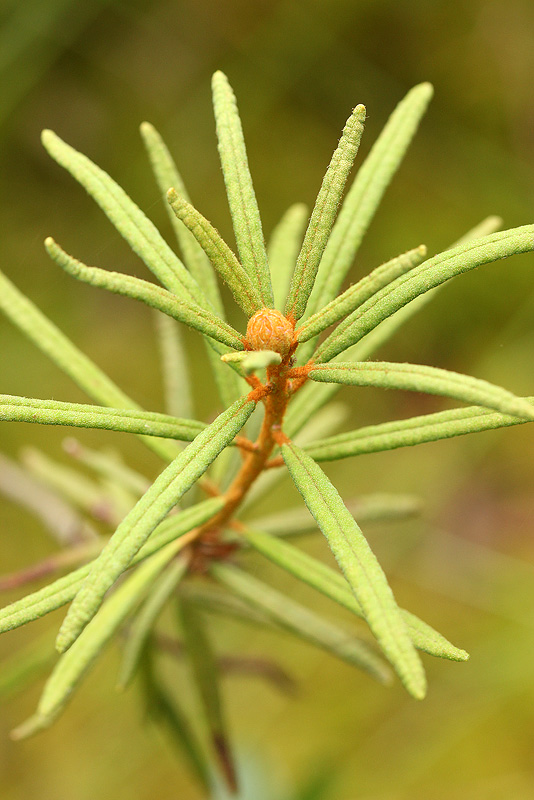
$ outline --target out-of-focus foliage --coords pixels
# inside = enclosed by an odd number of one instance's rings
[[[534,196],[533,102],[532,95],[534,8],[528,0],[394,3],[389,0],[258,0],[147,2],[6,0],[0,11],[0,99],[2,265],[6,272],[137,400],[151,408],[162,407],[149,314],[135,305],[79,286],[49,262],[41,243],[50,232],[85,260],[145,276],[117,234],[75,184],[54,167],[40,146],[40,130],[48,126],[111,172],[163,229],[169,224],[134,131],[144,118],[156,124],[170,145],[197,206],[229,239],[231,230],[215,148],[208,85],[214,68],[225,70],[239,95],[251,167],[267,232],[292,201],[312,203],[349,104],[366,103],[368,116],[362,152],[366,153],[392,108],[410,86],[427,79],[437,92],[427,118],[364,243],[353,280],[389,258],[424,241],[431,252],[441,250],[490,212],[502,215],[506,228],[531,222]],[[424,520],[375,530],[372,542],[395,581],[396,593],[407,607],[426,606],[425,618],[470,650],[472,661],[449,672],[426,659],[432,690],[426,702],[415,705],[398,691],[386,693],[331,659],[290,641],[279,658],[300,682],[297,698],[288,698],[255,681],[227,681],[231,729],[250,782],[243,797],[391,800],[533,797],[531,746],[534,736],[534,683],[532,677],[534,581],[532,431],[524,427],[353,460],[330,470],[339,486],[352,493],[399,490],[421,495],[427,509]],[[9,743],[6,733],[35,705],[36,695],[5,704],[0,735],[2,800],[112,798],[123,792],[133,799],[199,796],[183,769],[140,723],[142,712],[132,701],[107,707],[117,666],[111,654],[87,683],[71,712],[48,734],[24,744]],[[509,387],[518,394],[532,394],[533,258],[525,255],[510,270],[504,303],[502,265],[462,277],[441,292],[380,357],[415,361],[467,372]],[[2,392],[84,402],[85,397],[1,318]],[[46,556],[41,527],[8,501],[1,501],[0,539],[6,571]],[[341,395],[359,399],[350,412],[355,424],[369,424],[444,407],[427,398],[366,390]],[[2,427],[2,450],[15,456],[21,440],[59,455],[63,431],[14,425]],[[253,651],[280,647],[280,640],[222,620],[215,637]],[[119,434],[116,442],[130,465],[147,469],[145,451]],[[36,635],[23,629],[0,641],[3,654]],[[106,446],[111,433],[91,432],[79,437],[89,445]],[[304,599],[307,595],[273,570],[271,578]],[[196,398],[208,416],[213,391]],[[130,349],[138,354],[143,371],[128,362]],[[280,509],[290,500],[289,487],[280,492]],[[310,537],[308,551],[322,552],[320,543]]]

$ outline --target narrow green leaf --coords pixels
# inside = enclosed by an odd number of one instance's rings
[[[99,288],[103,288],[111,292],[138,300],[197,330],[203,334],[235,349],[243,349],[242,338],[240,334],[206,307],[201,306],[189,300],[185,302],[170,292],[152,283],[125,274],[105,270],[95,267],[89,267],[66,253],[52,238],[48,237],[45,241],[45,247],[51,258],[69,274],[84,282]]]
[[[255,351],[251,351],[235,353],[230,353],[221,357],[221,360],[227,363],[232,362],[238,362],[242,368],[245,374],[249,374],[255,371],[263,369],[273,365],[280,364],[282,360],[282,356],[277,352],[269,350],[259,350]]]
[[[274,229],[270,237],[267,249],[268,259],[273,287],[275,306],[278,310],[283,311],[287,297],[298,254],[302,244],[304,229],[308,215],[308,207],[302,203],[296,203],[288,209]]]
[[[213,101],[220,157],[239,255],[242,263],[253,283],[259,290],[263,307],[272,307],[274,302],[261,222],[260,215],[250,173],[241,123],[238,112],[235,96],[226,76],[220,70],[213,75],[212,83]]]
[[[310,370],[309,377],[313,380],[361,386],[371,386],[389,389],[400,389],[435,394],[452,398],[463,402],[472,403],[527,420],[534,420],[534,410],[529,402],[500,387],[486,381],[439,368],[407,363],[379,362],[337,362],[333,365],[316,365]]]
[[[193,236],[172,211],[169,205],[165,201],[165,207],[174,230],[186,265],[198,284],[203,290],[218,316],[224,319],[224,310],[215,274],[208,258]],[[173,186],[179,195],[190,202],[189,196],[181,176],[167,147],[157,130],[149,122],[143,122],[140,127],[141,135],[159,188],[164,199],[168,190]]]
[[[88,577],[72,604],[60,630],[57,640],[57,647],[60,653],[69,647],[96,613],[102,602],[105,594],[125,569],[156,527],[185,493],[207,469],[217,456],[230,442],[243,426],[256,405],[245,397],[240,399],[218,417],[187,447],[174,460],[159,476],[118,527],[110,541],[94,564]]]
[[[321,260],[331,231],[346,182],[356,156],[363,131],[366,112],[364,105],[358,105],[346,123],[338,146],[334,153],[322,183],[308,226],[294,272],[285,309],[285,315],[297,320],[303,315],[314,284]]]
[[[362,608],[344,577],[320,561],[286,541],[258,530],[246,527],[241,531],[248,543],[265,557],[360,617],[364,616]],[[401,608],[401,614],[413,644],[419,649],[431,655],[458,661],[468,660],[468,653],[455,647],[436,631],[409,612]]]
[[[219,561],[211,565],[210,572],[220,582],[253,607],[266,614],[278,626],[312,644],[361,669],[382,683],[390,683],[391,674],[387,666],[368,643],[342,629],[244,571]]]
[[[66,575],[37,591],[5,607],[0,610],[0,633],[22,626],[43,616],[71,601],[80,589],[92,568],[94,561]],[[159,525],[149,539],[132,560],[133,566],[179,537],[183,536],[204,523],[220,510],[224,504],[224,499],[217,497],[183,510],[178,514],[170,516]]]
[[[130,409],[139,409],[138,405],[132,400],[98,367],[86,356],[27,298],[0,272],[0,307],[11,321],[28,336],[28,338],[93,399],[107,406]],[[143,438],[144,443],[166,461],[176,456],[176,446],[170,442],[164,442],[148,438]]]
[[[413,495],[376,493],[350,499],[344,502],[347,508],[358,523],[373,521],[393,521],[405,519],[421,513],[421,500]],[[316,521],[305,507],[300,506],[295,508],[286,509],[260,518],[255,518],[249,522],[257,530],[280,537],[293,536],[312,532],[318,530]],[[302,448],[309,453],[310,445],[306,445]]]
[[[308,455],[293,444],[283,444],[282,454],[297,488],[326,538],[347,580],[361,607],[367,623],[410,694],[417,699],[423,699],[426,689],[426,682],[423,669],[404,624],[402,617],[384,573],[361,531],[336,490],[317,464]]]
[[[342,354],[344,360],[363,361],[374,355],[377,350],[381,347],[424,305],[432,299],[435,290],[431,290],[413,300],[381,323],[361,340]],[[340,389],[340,385],[332,384],[325,384],[318,386],[307,384],[299,392],[290,405],[285,420],[284,428],[288,436],[293,437],[310,418],[327,403],[331,400]],[[499,217],[492,216],[485,219],[459,239],[453,246],[467,242],[495,232],[503,222]]]
[[[193,403],[189,367],[182,330],[175,320],[164,314],[154,313],[154,321],[161,366],[160,370],[162,378],[166,413],[178,417],[191,417],[193,413]]]
[[[106,602],[97,618],[93,619],[82,636],[59,660],[45,686],[35,715],[13,732],[12,737],[19,740],[33,734],[51,725],[63,710],[71,696],[106,645],[134,608],[160,573],[180,549],[182,542],[178,540],[168,545],[149,559],[132,574],[125,581]]]
[[[108,484],[112,483],[132,496],[140,497],[149,488],[150,482],[148,478],[125,464],[118,452],[113,450],[96,450],[86,447],[74,438],[69,438],[63,441],[63,449],[71,457],[91,470]]]
[[[439,395],[466,403],[471,403],[527,420],[534,420],[534,410],[529,402],[507,390],[483,380],[436,367],[428,367],[422,364],[398,364],[388,361],[339,361],[334,364],[319,364],[310,370],[310,378],[315,381],[322,381],[347,384],[351,386],[374,386],[383,389],[403,389],[408,391]]]
[[[153,224],[115,181],[86,157],[64,142],[53,131],[45,130],[42,134],[42,141],[44,146],[55,161],[63,167],[85,188],[133,250],[167,289],[186,301],[194,300],[199,305],[206,306],[206,299],[202,290],[166,242]]]
[[[226,721],[223,710],[219,685],[219,667],[200,614],[194,606],[182,598],[180,605],[180,619],[188,660],[203,716],[207,725],[214,750],[223,775],[231,791],[235,792],[237,788],[237,780],[234,760],[230,747]]]
[[[308,307],[308,314],[313,313],[331,301],[337,294],[353,262],[364,235],[372,220],[386,189],[396,172],[416,131],[433,93],[432,87],[428,82],[413,87],[395,109],[357,174],[343,204],[324,253],[316,283]]]
[[[156,412],[146,412],[129,408],[124,409],[21,397],[9,395],[0,395],[0,421],[11,421],[101,429],[141,434],[148,436],[166,437],[190,442],[206,427],[205,423],[194,420],[181,419]]]
[[[163,608],[175,590],[178,584],[186,572],[188,564],[187,560],[183,558],[178,558],[171,563],[155,583],[141,609],[131,624],[124,649],[117,686],[120,690],[126,688],[136,673],[155,624]]]
[[[321,344],[313,359],[318,362],[328,361],[361,339],[383,321],[412,300],[453,277],[485,264],[517,254],[534,250],[534,224],[496,233],[463,243],[428,259],[408,273],[398,278],[371,298],[342,322],[328,338]]]
[[[191,767],[205,789],[206,795],[211,794],[212,782],[211,767],[204,749],[198,740],[185,714],[177,703],[176,698],[170,695],[157,676],[154,661],[153,648],[149,642],[144,651],[141,663],[141,674],[146,701],[146,711],[148,716],[158,725],[165,728],[170,737],[172,742],[188,760]]]
[[[166,196],[174,213],[188,228],[206,253],[214,267],[229,287],[236,301],[248,316],[252,316],[256,311],[263,307],[263,302],[258,290],[234,254],[206,218],[185,200],[177,195],[174,189],[170,189]]]
[[[11,651],[0,663],[0,701],[4,703],[39,679],[45,674],[56,657],[51,639],[50,632],[46,631],[40,638],[33,638],[21,648]]]
[[[382,451],[450,438],[457,436],[521,424],[525,424],[526,420],[513,416],[497,413],[475,406],[466,408],[456,409],[365,427],[346,433],[313,442],[303,447],[314,460],[323,461],[334,460],[366,453]],[[522,398],[534,407],[534,397]]]
[[[305,322],[296,332],[296,337],[299,342],[305,342],[311,339],[352,312],[389,283],[410,270],[422,262],[426,256],[428,250],[422,245],[394,258],[378,267],[329,303]]]

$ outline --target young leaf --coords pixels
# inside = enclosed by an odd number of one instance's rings
[[[93,563],[87,564],[33,593],[0,609],[0,633],[22,626],[43,616],[71,601],[79,591],[93,566]],[[171,516],[161,523],[150,538],[132,560],[132,566],[145,559],[179,537],[186,536],[198,526],[203,524],[221,509],[224,504],[224,499],[217,497],[183,510],[179,514]]]
[[[186,301],[195,301],[198,305],[206,306],[206,299],[202,290],[166,242],[153,224],[111,177],[82,154],[61,140],[56,134],[46,129],[42,134],[42,143],[54,160],[68,171],[86,190],[101,208],[132,249],[167,289]]]
[[[263,307],[272,307],[274,302],[260,216],[251,178],[241,123],[238,112],[235,96],[226,76],[220,70],[213,75],[212,83],[213,101],[220,157],[239,255],[244,268],[260,292]]]
[[[296,203],[287,210],[271,234],[267,249],[268,259],[272,280],[275,304],[275,308],[283,312],[298,254],[301,247],[304,230],[308,215],[308,207],[302,203]]]
[[[201,306],[191,301],[183,301],[170,292],[152,283],[124,274],[87,266],[67,253],[49,236],[45,241],[45,247],[51,258],[67,272],[81,281],[123,296],[138,300],[197,330],[203,334],[215,339],[221,343],[238,350],[243,349],[242,338],[240,334],[206,307]]]
[[[258,350],[256,351],[251,351],[235,353],[230,353],[221,357],[221,360],[227,363],[232,362],[238,362],[246,375],[258,370],[264,369],[270,366],[280,364],[282,360],[282,356],[277,352],[270,350]]]
[[[11,421],[101,429],[140,434],[147,436],[165,437],[185,441],[191,441],[206,427],[205,423],[194,420],[181,419],[156,412],[148,412],[129,408],[125,409],[107,407],[21,397],[9,395],[0,395],[0,421]]]
[[[216,579],[253,607],[266,614],[277,625],[308,642],[363,670],[382,683],[391,683],[391,674],[387,666],[368,643],[347,632],[249,574],[235,567],[220,562],[212,564],[210,571]]]
[[[174,189],[170,189],[167,194],[168,201],[174,213],[188,228],[206,253],[214,267],[229,287],[236,301],[248,316],[252,316],[256,311],[263,307],[263,302],[258,289],[252,282],[249,276],[230,249],[207,219],[184,199],[178,196]]]
[[[107,406],[130,409],[138,409],[138,405],[120,389],[86,356],[27,298],[0,272],[0,307],[11,321],[28,336],[28,338],[93,399]],[[145,443],[166,461],[176,457],[176,447],[173,443],[144,438]]]
[[[310,370],[309,377],[313,380],[361,386],[371,386],[389,389],[400,389],[435,394],[452,398],[463,402],[472,403],[527,420],[534,420],[534,409],[529,402],[502,388],[485,381],[446,370],[427,366],[408,363],[376,362],[337,362],[332,365],[316,365]]]
[[[183,545],[180,539],[168,545],[149,559],[132,574],[125,581],[106,602],[97,618],[93,619],[81,638],[61,657],[46,684],[38,705],[37,713],[13,732],[13,738],[18,739],[24,738],[52,724],[62,711],[72,694],[109,641],[146,592],[148,588]]]
[[[193,236],[172,211],[169,204],[165,202],[165,206],[182,252],[185,264],[195,279],[198,285],[202,287],[216,314],[224,320],[224,311],[216,278],[209,260],[206,255]],[[168,190],[172,187],[176,188],[177,193],[190,203],[190,199],[181,176],[167,147],[157,130],[149,122],[143,122],[140,127],[141,135],[159,188],[164,198]]]
[[[57,640],[57,647],[60,652],[64,651],[74,642],[90,619],[95,615],[103,600],[105,594],[128,565],[155,528],[185,493],[207,469],[217,456],[230,442],[243,426],[253,410],[255,403],[245,397],[237,401],[201,433],[159,476],[118,527],[110,541],[94,564],[88,577],[72,604],[60,630]]]
[[[246,527],[241,531],[248,543],[270,560],[360,617],[364,615],[360,604],[343,576],[318,560],[286,541],[258,530]],[[401,608],[401,614],[413,643],[419,649],[431,655],[458,661],[468,660],[468,653],[455,647],[436,631],[409,612]]]
[[[194,683],[199,698],[203,716],[208,728],[211,741],[223,774],[230,790],[235,793],[237,789],[237,780],[234,759],[230,748],[226,722],[224,717],[219,686],[219,670],[217,661],[203,623],[201,616],[195,607],[182,598],[180,605],[180,621],[185,645]]]
[[[306,321],[296,332],[296,337],[299,342],[305,342],[311,339],[352,312],[382,288],[401,275],[410,270],[422,262],[426,256],[426,246],[422,245],[394,258],[374,270],[325,306]]]
[[[513,416],[497,413],[475,406],[466,408],[456,409],[365,427],[346,433],[313,442],[303,447],[314,460],[323,461],[334,460],[366,453],[390,450],[400,447],[409,446],[502,427],[524,424],[526,420]],[[534,397],[522,398],[534,407]]]
[[[366,111],[364,105],[358,105],[346,123],[338,146],[333,155],[316,200],[297,262],[285,308],[285,314],[297,321],[303,315],[315,281],[320,262],[328,240],[347,179],[357,153],[364,126]]]
[[[371,298],[342,322],[320,346],[313,357],[316,362],[328,361],[361,339],[383,321],[412,300],[453,277],[485,264],[517,254],[534,250],[534,224],[499,232],[461,244],[428,259],[405,275],[398,278]]]
[[[344,505],[337,491],[317,464],[302,450],[291,443],[282,445],[282,454],[297,488],[325,536],[346,578],[362,609],[365,619],[409,693],[417,699],[423,699],[426,689],[426,681],[422,666],[413,646],[385,575],[357,524]]]
[[[120,690],[126,688],[134,676],[139,665],[157,619],[165,605],[175,590],[178,584],[186,572],[188,564],[187,559],[177,558],[168,567],[155,583],[143,606],[131,624],[125,646],[117,685]]]
[[[411,89],[394,111],[358,172],[342,206],[326,248],[308,308],[309,315],[331,301],[337,294],[353,262],[361,241],[371,222],[387,187],[397,170],[424,114],[434,91],[430,83],[423,83]]]

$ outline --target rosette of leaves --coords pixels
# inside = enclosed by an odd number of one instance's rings
[[[213,653],[205,616],[217,612],[283,629],[351,663],[386,684],[395,672],[413,698],[423,699],[427,686],[419,652],[462,662],[469,655],[398,603],[360,527],[367,517],[403,515],[414,508],[410,498],[380,497],[345,503],[319,463],[534,420],[533,398],[522,398],[485,381],[431,366],[368,360],[371,356],[445,281],[484,264],[534,249],[534,225],[498,232],[499,220],[490,217],[445,252],[430,257],[422,245],[391,259],[341,292],[363,237],[433,94],[430,84],[418,85],[399,103],[342,200],[363,131],[366,109],[360,104],[351,113],[325,175],[310,217],[301,203],[286,211],[266,248],[235,99],[226,77],[218,71],[213,78],[213,97],[220,155],[237,246],[237,255],[191,203],[171,155],[155,128],[144,122],[140,129],[160,190],[165,193],[181,256],[171,249],[148,218],[108,174],[48,130],[42,135],[45,148],[89,193],[159,282],[154,283],[81,263],[48,237],[45,250],[58,265],[82,281],[140,301],[156,309],[168,402],[166,414],[142,410],[2,275],[0,303],[5,313],[87,393],[92,405],[0,395],[0,419],[131,432],[162,458],[166,466],[151,484],[108,456],[84,451],[85,463],[100,474],[118,506],[107,521],[115,532],[72,543],[47,568],[32,567],[24,574],[33,578],[70,565],[76,568],[0,611],[0,631],[7,631],[71,603],[55,642],[60,655],[47,681],[35,715],[14,732],[20,738],[52,724],[107,643],[119,632],[124,654],[120,686],[139,674],[152,715],[173,731],[201,781],[210,786],[218,772],[232,789],[237,784],[218,680],[225,659]],[[425,392],[451,398],[468,406],[331,435],[335,426],[328,404],[343,384]],[[292,600],[251,574],[241,553],[254,551],[363,619],[376,645]],[[203,336],[223,411],[209,424],[192,418],[191,396],[177,321]],[[203,723],[189,722],[158,672],[158,651],[171,648],[188,659]],[[254,501],[269,491],[287,470],[307,507],[254,521]],[[340,568],[336,571],[299,549],[289,537],[312,527],[322,531]],[[171,643],[158,633],[158,617],[168,602],[177,606],[180,636]],[[240,332],[226,321],[218,280],[224,281],[245,318]],[[58,477],[58,470],[49,466],[43,471],[58,478],[54,488],[73,503],[75,476]],[[95,510],[84,493],[85,511]],[[198,486],[193,505],[188,491]]]

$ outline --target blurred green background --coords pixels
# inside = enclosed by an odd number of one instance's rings
[[[353,277],[424,241],[431,252],[443,249],[488,214],[501,214],[506,228],[534,221],[534,5],[528,0],[408,0],[402,4],[386,0],[131,0],[4,0],[0,5],[0,130],[2,263],[4,271],[132,396],[147,408],[162,409],[162,394],[151,316],[144,307],[75,283],[46,258],[41,241],[49,234],[87,263],[144,275],[142,266],[81,188],[46,156],[38,141],[41,129],[48,126],[111,173],[172,240],[164,208],[145,159],[137,129],[143,119],[154,123],[169,142],[195,203],[231,242],[231,229],[217,154],[210,98],[210,76],[218,67],[227,73],[238,97],[256,190],[267,234],[290,203],[301,199],[311,205],[344,123],[354,104],[366,103],[368,119],[361,151],[365,155],[396,103],[414,83],[430,79],[437,91],[429,112],[362,246]],[[390,575],[399,600],[472,654],[467,665],[426,660],[430,683],[429,699],[416,704],[397,687],[385,690],[338,662],[290,639],[221,622],[215,633],[220,651],[275,655],[300,684],[296,697],[288,697],[257,681],[232,677],[225,682],[230,719],[251,800],[415,800],[493,800],[534,798],[534,557],[533,430],[520,427],[342,462],[327,469],[346,496],[375,491],[416,492],[425,504],[421,520],[368,527],[369,539]],[[7,732],[35,709],[39,685],[4,704],[0,722],[0,780],[2,800],[199,799],[184,765],[143,721],[136,690],[120,697],[114,691],[118,655],[112,651],[97,667],[55,728],[21,745],[9,741]],[[409,360],[471,373],[524,394],[533,394],[534,256],[527,255],[476,270],[452,283],[379,354],[391,360]],[[2,318],[0,322],[1,392],[84,402],[83,394]],[[8,500],[0,500],[2,571],[14,570],[55,550],[40,524]],[[437,398],[353,390],[339,395],[349,405],[351,426],[444,408]],[[11,423],[1,427],[1,450],[12,456],[31,444],[62,460],[64,430]],[[159,462],[126,436],[86,431],[77,438],[96,448],[115,444],[133,466],[154,477]],[[200,415],[215,414],[214,394],[203,380],[202,351],[192,335]],[[55,618],[3,636],[0,650],[5,656],[59,622]],[[284,589],[335,616],[336,609],[263,565],[257,568]],[[276,497],[281,506],[295,501],[295,492],[287,485]],[[323,546],[312,537],[303,544],[319,554]]]

